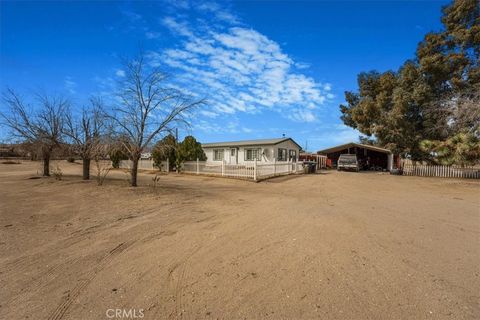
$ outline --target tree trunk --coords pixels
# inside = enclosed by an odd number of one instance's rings
[[[131,176],[131,186],[133,187],[137,187],[137,181],[138,165],[139,159],[135,157],[132,161]]]
[[[90,178],[90,167],[91,159],[87,158],[84,158],[82,159],[83,163],[83,174],[82,176],[83,180],[89,180]]]
[[[43,176],[50,176],[50,165],[49,167],[50,159],[50,155],[45,155],[43,161]]]

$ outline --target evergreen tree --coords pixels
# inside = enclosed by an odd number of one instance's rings
[[[471,132],[479,116],[475,113],[480,103],[478,92],[480,92],[480,3],[476,0],[458,0],[443,9],[442,22],[445,30],[435,33],[428,33],[418,47],[415,60],[408,61],[396,72],[390,71],[379,73],[374,71],[359,73],[358,78],[358,92],[345,92],[346,105],[340,105],[341,118],[346,125],[353,127],[369,137],[374,137],[378,145],[388,148],[397,153],[411,156],[415,160],[429,159],[430,153],[420,145],[425,139],[435,141],[446,141],[465,131]],[[464,111],[467,104],[472,112]],[[479,136],[478,130],[473,135]]]
[[[160,168],[162,161],[167,161],[168,158],[169,166],[168,171],[171,171],[177,162],[177,142],[175,137],[171,133],[156,143],[152,151],[152,157],[154,161],[154,165]]]
[[[194,161],[198,159],[201,161],[206,161],[206,156],[202,148],[200,143],[192,136],[187,136],[179,145],[178,149],[177,158],[179,162],[188,161]]]

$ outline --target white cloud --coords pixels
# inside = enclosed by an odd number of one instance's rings
[[[92,81],[96,84],[98,91],[93,94],[101,96],[107,101],[117,101],[117,98],[114,93],[116,88],[116,80],[115,80],[111,77],[104,77],[96,76],[94,77],[93,77]]]
[[[313,111],[302,109],[296,109],[298,110],[293,110],[288,116],[290,119],[295,121],[302,122],[312,122],[316,120],[316,116],[311,112]]]
[[[295,65],[298,69],[306,69],[310,68],[310,64],[306,63],[298,62],[296,62]]]
[[[143,16],[131,10],[123,10],[122,13],[130,23],[137,23],[143,21]]]
[[[160,33],[151,31],[147,31],[145,34],[145,37],[148,39],[156,39],[160,37],[161,35]]]
[[[204,116],[211,118],[214,118],[218,116],[218,114],[214,112],[206,110],[202,110],[198,112]]]
[[[115,75],[118,77],[125,77],[125,71],[120,69],[118,69],[117,71],[116,69]]]
[[[187,0],[171,0],[167,1],[169,4],[174,6],[175,7],[182,9],[189,9],[190,7],[190,2]]]
[[[201,10],[201,11],[213,13],[215,18],[221,21],[226,22],[231,24],[235,24],[239,23],[239,19],[233,14],[224,8],[221,7],[218,3],[214,2],[204,2],[197,6],[197,9]]]
[[[67,76],[64,80],[64,87],[70,94],[74,94],[76,93],[77,83],[73,81],[71,77]]]
[[[205,119],[222,119],[222,127],[232,131],[248,133],[250,129],[239,126],[236,122],[229,123],[224,118],[233,119],[237,113],[259,114],[267,110],[277,112],[287,119],[298,122],[317,122],[322,105],[334,98],[330,83],[320,83],[302,71],[310,67],[308,63],[296,61],[281,49],[280,44],[265,35],[243,24],[237,16],[230,11],[226,3],[208,1],[199,3],[187,0],[164,0],[166,16],[160,17],[158,21],[179,41],[170,47],[148,52],[147,57],[151,66],[168,68],[174,76],[171,85],[186,90],[193,96],[207,99],[209,105],[197,114]],[[156,30],[145,25],[145,18],[129,9],[122,13],[131,23],[131,28],[141,29],[142,34],[154,44],[163,34],[163,30]],[[115,76],[95,79],[99,87],[104,92],[112,91],[115,77],[125,77],[124,70],[115,70]],[[201,128],[213,129],[204,123]]]
[[[189,29],[186,23],[182,22],[178,22],[172,17],[166,17],[162,19],[162,23],[173,32],[174,32],[182,36],[192,37],[194,35],[193,34]]]
[[[227,29],[207,26],[195,30],[187,21],[172,17],[166,17],[161,20],[176,36],[182,36],[183,40],[177,47],[149,53],[151,64],[155,66],[166,64],[170,67],[181,70],[179,83],[207,98],[212,108],[211,112],[233,114],[237,112],[245,112],[254,113],[269,109],[280,112],[285,118],[300,122],[312,122],[317,120],[316,112],[318,108],[334,96],[330,93],[331,85],[318,83],[312,78],[297,72],[299,65],[285,53],[277,43],[254,29],[236,26]],[[209,4],[203,4],[204,11]]]

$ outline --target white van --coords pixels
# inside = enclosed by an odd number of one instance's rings
[[[355,154],[341,154],[338,159],[337,166],[337,170],[353,170],[357,172],[360,170],[360,169],[357,157]]]

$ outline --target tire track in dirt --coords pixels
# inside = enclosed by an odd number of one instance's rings
[[[56,308],[51,314],[48,318],[48,320],[57,320],[62,319],[72,304],[89,284],[93,281],[97,274],[105,268],[111,260],[131,246],[135,241],[125,242],[121,243],[107,253],[94,268],[91,269],[68,294],[63,300]]]
[[[49,282],[53,280],[59,276],[58,271],[60,271],[64,266],[69,265],[73,265],[81,259],[75,258],[70,258],[72,259],[67,259],[64,263],[60,263],[50,268],[46,271],[42,273],[35,275],[34,279],[28,282],[29,284],[28,291],[26,287],[20,291],[17,295],[13,296],[9,299],[5,300],[6,304],[10,304],[18,302],[18,300],[24,299],[23,295],[25,291],[26,292],[32,294],[36,293],[40,289],[45,287]]]
[[[136,244],[142,244],[167,236],[175,235],[176,231],[165,230],[161,232],[153,233],[142,238],[127,242],[123,242],[108,252],[99,262],[95,267],[90,270],[68,294],[52,313],[48,318],[48,320],[57,320],[62,319],[72,304],[84,290],[94,279],[98,273],[102,271],[115,257]]]
[[[187,254],[185,258],[178,261],[169,269],[168,279],[173,287],[173,294],[175,301],[175,306],[173,312],[170,314],[169,318],[183,318],[184,308],[182,300],[182,297],[185,279],[189,275],[187,265],[192,256],[198,252],[201,247],[200,245],[197,245]],[[175,275],[178,269],[178,278],[176,279]]]
[[[126,218],[123,216],[110,221],[105,221],[105,222],[74,231],[68,237],[58,241],[62,243],[62,251],[68,252],[75,245],[85,240],[94,233],[99,233],[121,224]],[[45,252],[58,252],[57,243],[54,243],[46,250],[42,252],[36,252],[24,253],[24,255],[4,263],[1,274],[6,275],[12,272],[16,274],[26,272],[38,263],[39,258],[45,259]],[[68,265],[78,260],[74,258],[72,259],[67,259],[65,262],[51,268],[43,273],[38,274],[33,282],[35,284],[42,282],[48,282],[48,279],[44,280],[45,277],[49,277],[63,266]],[[150,235],[151,239],[162,235],[166,232],[164,231],[157,234]],[[148,236],[141,240],[147,240]]]

